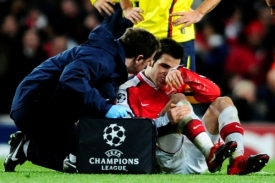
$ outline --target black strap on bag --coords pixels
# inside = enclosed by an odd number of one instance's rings
[[[112,173],[135,174],[147,174],[154,173],[155,165],[155,139],[156,133],[154,124],[150,119],[144,118],[109,119],[98,119],[86,117],[80,119],[78,125],[78,138],[77,161],[77,171],[80,173]]]

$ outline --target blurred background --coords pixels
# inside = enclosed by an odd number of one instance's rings
[[[243,124],[270,125],[259,135],[263,136],[264,132],[269,130],[273,135],[270,141],[273,148],[270,152],[274,154],[275,144],[275,133],[273,129],[275,122],[275,16],[271,16],[269,8],[264,0],[222,0],[218,6],[204,17],[196,26],[196,37],[195,42],[196,46],[197,72],[211,79],[221,87],[222,95],[231,96],[239,112],[240,119]],[[89,32],[95,28],[97,19],[93,13],[94,8],[88,0],[0,0],[0,154],[6,154],[6,150],[1,149],[6,143],[9,136],[16,128],[9,116],[11,103],[16,87],[23,78],[36,66],[48,58],[82,43],[87,39]],[[207,105],[199,105],[196,110],[199,115],[203,115]],[[195,8],[203,1],[195,0],[193,6]]]

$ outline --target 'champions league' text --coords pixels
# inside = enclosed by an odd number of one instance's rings
[[[101,165],[101,170],[106,170],[104,171],[113,170],[120,170],[127,171],[126,167],[128,166],[126,165],[138,165],[139,163],[139,159],[137,158],[97,158],[93,157],[89,159],[89,163],[92,164],[96,164]]]

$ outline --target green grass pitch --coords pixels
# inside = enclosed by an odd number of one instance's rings
[[[173,182],[184,183],[271,183],[275,182],[275,160],[270,160],[267,166],[263,168],[261,172],[253,173],[248,175],[242,176],[230,176],[226,175],[226,167],[229,162],[225,161],[221,171],[212,174],[210,173],[206,173],[202,175],[175,175],[157,174],[147,175],[105,174],[70,174],[58,172],[37,166],[27,161],[25,164],[16,167],[16,172],[4,172],[3,165],[4,160],[3,157],[0,161],[1,164],[0,169],[0,183],[69,183],[73,182],[82,183],[169,183]]]

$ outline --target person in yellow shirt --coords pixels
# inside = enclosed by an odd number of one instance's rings
[[[112,32],[117,39],[121,37],[127,28],[132,27],[133,27],[133,23],[127,19],[124,18],[123,15],[121,7],[119,3],[119,0],[90,0],[90,1],[94,7],[98,10],[100,14],[104,16],[104,19],[102,23],[102,26],[108,30]],[[137,2],[137,0],[133,0],[133,2]]]
[[[184,56],[181,62],[181,64],[190,69],[196,72],[195,51],[195,45],[194,41],[195,37],[195,32],[194,23],[198,22],[202,19],[204,15],[211,11],[221,0],[205,0],[194,10],[190,8],[194,0],[165,0],[167,1],[159,0],[139,0],[139,7],[133,7],[130,0],[120,0],[120,4],[124,14],[124,16],[134,24],[134,27],[139,27],[143,28],[147,30],[153,34],[158,38],[162,38],[167,37],[171,38],[183,45],[185,52]]]

